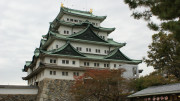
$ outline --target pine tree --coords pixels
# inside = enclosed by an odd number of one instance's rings
[[[124,0],[125,3],[128,4],[130,9],[133,10],[132,16],[136,19],[143,19],[148,22],[148,27],[151,29],[159,32],[158,34],[154,34],[152,37],[153,42],[152,43],[149,47],[148,55],[148,59],[144,59],[148,66],[153,66],[154,68],[167,73],[167,74],[171,74],[175,76],[180,80],[180,0]],[[157,17],[160,21],[160,24],[157,24],[152,21],[153,16]]]

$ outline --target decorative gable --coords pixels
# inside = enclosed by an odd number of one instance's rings
[[[118,47],[117,49],[113,50],[110,54],[105,57],[105,59],[114,59],[119,60],[132,61],[131,59],[130,59],[122,53],[119,49]]]
[[[83,55],[76,50],[69,42],[64,48],[60,50],[53,53],[54,54],[68,55],[77,56],[85,56]]]
[[[71,38],[72,38],[84,40],[94,41],[101,42],[106,42],[107,43],[104,39],[100,38],[91,28],[91,26],[93,25],[89,24],[86,29],[83,30],[83,31],[76,33],[78,34],[74,34],[68,37]]]

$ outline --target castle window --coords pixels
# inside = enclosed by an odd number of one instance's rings
[[[105,39],[105,36],[102,36],[103,39]]]
[[[99,63],[97,63],[97,67],[99,67]]]
[[[50,71],[50,75],[56,75],[56,71]]]
[[[69,60],[66,60],[66,64],[69,64]]]
[[[100,49],[98,49],[98,53],[100,53]]]
[[[99,67],[99,63],[94,63],[94,67]]]
[[[116,64],[114,64],[115,69],[116,68]]]
[[[89,52],[91,52],[91,48],[89,48]]]
[[[137,74],[137,68],[135,67],[132,68],[133,76],[136,76]]]
[[[66,34],[66,30],[64,30],[64,34]]]
[[[65,60],[62,60],[62,64],[65,64]]]
[[[67,18],[67,21],[69,21],[69,18]]]
[[[109,64],[104,64],[104,67],[109,67]]]
[[[52,71],[50,71],[50,75],[52,75]]]
[[[53,75],[56,75],[56,71],[53,71]]]
[[[68,76],[68,72],[62,72],[62,76]]]
[[[50,63],[53,63],[53,61],[54,60],[50,59]]]
[[[86,48],[86,52],[91,52],[91,48]]]
[[[89,66],[89,62],[84,62],[84,66]]]
[[[74,77],[75,76],[79,76],[79,72],[73,72]]]
[[[96,49],[96,53],[100,53],[100,49]]]
[[[96,67],[96,63],[94,63],[95,68]]]
[[[56,48],[58,48],[58,45],[56,45]]]
[[[81,47],[77,47],[77,50],[80,51],[83,49]]]
[[[73,22],[73,19],[70,19],[71,22]]]
[[[69,31],[65,30],[64,29],[64,34],[69,34]]]
[[[75,61],[72,61],[72,64],[75,65]]]
[[[74,20],[74,22],[78,22],[78,20]]]
[[[50,63],[56,63],[56,59],[50,59]]]
[[[108,50],[104,50],[104,53],[107,54],[110,52]]]

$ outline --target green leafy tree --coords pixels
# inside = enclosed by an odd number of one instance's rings
[[[84,74],[83,76],[75,77],[75,83],[72,87],[71,93],[74,95],[77,101],[91,100],[94,98],[98,101],[125,101],[124,97],[130,93],[131,91],[129,84],[130,81],[129,81],[121,75],[123,74],[125,70],[124,69],[112,70],[108,69],[98,70],[91,69],[93,70],[87,70]]]
[[[143,18],[144,20],[148,22],[148,27],[156,31],[163,31],[173,33],[173,34],[179,42],[180,40],[180,0],[124,0],[125,3],[128,4],[130,9],[133,10],[133,14],[132,15],[135,19],[139,19]],[[153,20],[151,19],[154,15],[155,16],[162,22],[158,25],[151,21]]]
[[[131,83],[131,87],[132,87],[136,90],[134,91],[139,91],[143,89],[147,88],[151,86],[165,85],[166,84],[177,83],[178,81],[176,77],[172,75],[168,75],[167,77],[162,76],[160,72],[159,74],[159,71],[156,71],[146,76],[141,77],[136,79],[133,79]]]
[[[180,51],[177,49],[180,48],[180,43],[174,38],[172,34],[164,34],[160,32],[161,33],[155,34],[152,37],[153,41],[151,45],[149,45],[149,49],[150,49],[148,52],[148,59],[145,59],[146,64],[152,66],[156,69],[157,69],[163,73],[168,74],[166,75],[171,74],[175,76],[180,80]]]
[[[153,30],[158,31],[159,31],[159,33],[152,36],[153,43],[149,46],[148,56],[148,59],[145,59],[145,62],[149,65],[147,66],[152,66],[156,69],[158,69],[163,73],[171,74],[175,75],[180,81],[180,33],[180,0],[124,0],[125,3],[129,5],[130,9],[133,10],[132,16],[136,19],[141,19],[141,18],[148,22],[148,27]],[[156,17],[160,20],[160,24],[155,24],[152,20],[153,15],[154,16]]]

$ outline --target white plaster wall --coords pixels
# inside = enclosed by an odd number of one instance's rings
[[[79,59],[75,59],[65,58],[57,58],[49,57],[45,57],[44,61],[45,60],[44,62],[46,63],[50,63],[50,59],[56,59],[56,63],[52,63],[50,64],[55,64],[59,66],[64,66],[75,67],[79,67]],[[69,64],[62,64],[62,60],[69,60]],[[75,61],[75,64],[72,64],[72,61]]]
[[[86,53],[97,54],[104,55],[108,55],[104,53],[104,50],[109,50],[109,47],[107,46],[97,45],[93,44],[81,43],[74,42],[70,44],[74,45],[72,46],[76,48],[77,47],[81,47],[82,49],[83,50],[80,52]],[[91,52],[86,52],[86,48],[91,48]],[[100,49],[100,53],[96,53],[96,49]]]
[[[16,89],[10,88],[12,89],[8,88],[0,88],[0,94],[37,94],[38,93],[38,89],[22,89],[18,88]]]
[[[63,47],[61,46],[65,45],[66,42],[61,40],[54,40],[49,46],[47,49],[48,50],[56,49],[56,45],[58,45],[58,48]]]
[[[138,66],[136,65],[125,64],[121,66],[121,68],[125,68],[126,70],[126,71],[123,76],[127,78],[134,78],[138,77]],[[136,67],[137,69],[136,74],[137,72],[137,76],[134,76],[133,73],[133,67]]]
[[[28,68],[27,73],[28,76],[31,72],[32,74],[32,69]]]
[[[35,69],[37,69],[39,67],[40,63],[40,60],[39,57],[36,63]]]
[[[72,28],[67,26],[60,26],[58,29],[59,34],[66,35],[71,35],[72,33]],[[64,34],[64,30],[69,31],[69,34]]]
[[[119,62],[110,62],[110,68],[113,69],[117,69],[122,67],[122,65],[125,65]],[[116,64],[116,67],[114,67],[114,64]]]
[[[98,33],[99,36],[104,36],[106,41],[108,36],[107,32],[101,32],[103,31],[99,32]]]
[[[45,63],[50,63],[50,60],[51,59],[55,59],[56,61],[56,63],[51,63],[52,64],[57,64],[57,60],[59,59],[52,57],[45,57],[44,60]]]
[[[85,28],[79,28],[75,27],[75,29],[74,27],[72,33],[76,32],[76,33],[83,30]]]
[[[83,50],[79,52],[85,53],[98,54],[102,55],[106,55],[108,54],[103,51],[108,50],[109,50],[109,46],[101,45],[92,44],[86,43],[72,42],[71,44],[74,48],[79,47],[83,48],[81,49]],[[58,45],[59,48],[65,45],[67,43],[64,41],[58,40],[54,40],[49,46],[47,49],[48,50],[56,49],[56,45]],[[86,52],[86,48],[91,48],[91,52]],[[96,53],[96,49],[100,49],[100,53]],[[110,51],[116,48],[114,47],[110,47]]]
[[[82,61],[80,61],[80,66],[83,67],[89,67],[100,68],[105,68],[104,65],[105,64],[109,64],[109,62],[105,62],[97,61],[90,61],[86,60],[88,61],[84,60]],[[89,66],[84,66],[84,62],[89,62]],[[94,66],[94,63],[99,63],[99,67],[95,66],[97,67]],[[106,66],[106,68],[107,68],[107,67]]]
[[[74,80],[73,72],[77,72],[75,71],[61,70],[49,69],[45,69],[45,73],[44,78],[58,79],[69,80]],[[50,71],[56,71],[56,75],[50,75]],[[62,76],[62,72],[68,72],[68,76]],[[79,74],[79,75],[83,75],[83,72],[79,71],[78,70]]]
[[[67,18],[72,19],[80,20],[84,21],[89,20],[87,21],[91,22],[99,24],[96,26],[100,26],[100,20],[96,20],[88,18],[78,17],[65,14],[64,14],[62,18],[59,20],[62,20],[68,22],[67,19]],[[72,22],[75,23],[77,22]],[[70,20],[69,22],[71,22]],[[77,23],[79,23],[78,21]]]
[[[75,59],[63,58],[58,58],[58,62],[57,65],[60,66],[66,66],[75,67],[79,67],[79,59]],[[62,60],[69,60],[69,64],[64,64],[63,65]],[[75,61],[75,64],[72,64],[72,61]]]

